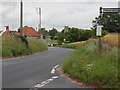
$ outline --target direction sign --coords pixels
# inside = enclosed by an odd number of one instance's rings
[[[103,10],[103,12],[113,12],[120,13],[120,8],[102,8]]]

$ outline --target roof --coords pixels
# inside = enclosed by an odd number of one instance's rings
[[[5,35],[11,35],[11,32],[8,30],[3,33]]]
[[[20,35],[20,33],[15,32],[14,35]]]
[[[23,27],[22,30],[22,34],[26,36],[39,37],[40,35],[36,32],[34,28],[30,27]]]

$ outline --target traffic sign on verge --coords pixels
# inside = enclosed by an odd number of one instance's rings
[[[97,25],[96,37],[97,36],[101,36],[102,29],[102,25]]]
[[[103,12],[111,12],[120,13],[120,8],[102,8],[103,10]]]

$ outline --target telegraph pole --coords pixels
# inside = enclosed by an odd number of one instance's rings
[[[22,37],[22,33],[23,21],[23,1],[21,0],[20,5],[20,34]]]
[[[41,8],[38,8],[39,20],[38,30],[41,31]]]

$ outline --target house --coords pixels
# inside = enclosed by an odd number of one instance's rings
[[[2,36],[7,35],[11,35],[15,32],[17,31],[10,31],[9,26],[5,26],[5,30],[3,30],[1,34]]]
[[[1,29],[0,34],[1,37],[3,33],[3,32]]]
[[[30,37],[41,38],[42,40],[43,36],[42,34],[38,34],[38,31],[37,33],[33,27],[22,27],[22,35],[25,36]],[[9,26],[5,26],[6,28],[6,29],[2,35],[20,35],[20,33],[16,31],[10,31]]]
[[[30,27],[23,27],[22,30],[22,34],[23,36],[32,37],[40,37],[40,33],[39,35],[38,32],[36,32],[34,28]]]

